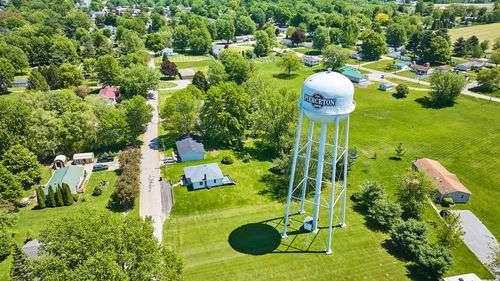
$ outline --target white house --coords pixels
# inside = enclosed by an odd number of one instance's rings
[[[320,65],[321,60],[317,57],[309,56],[303,56],[303,59],[304,65],[311,67]]]
[[[437,191],[437,199],[440,203],[444,198],[448,197],[453,199],[453,202],[460,203],[467,203],[470,197],[471,193],[459,180],[456,175],[451,173],[444,168],[438,161],[426,158],[418,159],[412,162],[412,168],[417,171],[424,171],[434,180]]]
[[[192,185],[193,189],[197,189],[208,188],[223,185],[223,179],[224,177],[217,163],[210,163],[206,164],[186,167],[183,168],[186,181],[187,185]]]

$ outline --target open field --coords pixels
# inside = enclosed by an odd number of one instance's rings
[[[456,38],[463,37],[466,39],[474,35],[477,36],[480,41],[486,40],[490,40],[490,46],[491,48],[492,41],[500,36],[500,23],[494,23],[492,24],[479,25],[473,26],[465,27],[450,29],[448,31],[450,35],[452,42],[455,42]]]
[[[421,76],[417,74],[408,70],[403,70],[405,71],[401,71],[394,73],[396,75],[412,78],[420,77]]]
[[[417,82],[414,82],[401,79],[393,77],[385,77],[385,79],[397,84],[405,84],[409,87],[426,89],[430,89],[431,87],[427,85],[421,84]]]
[[[118,177],[120,171],[105,171],[92,174],[85,191],[81,196],[85,198],[85,202],[79,202],[71,206],[58,207],[54,208],[36,209],[36,203],[32,203],[27,207],[19,209],[17,224],[13,227],[14,241],[21,247],[26,239],[28,231],[32,231],[36,236],[51,219],[78,213],[87,207],[96,210],[108,210],[110,215],[123,215],[123,209],[111,208],[107,208],[108,203],[114,190],[114,184]],[[9,273],[12,260],[12,256],[0,262],[0,280],[8,280]],[[91,196],[96,184],[105,179],[110,182],[109,187],[99,196]],[[138,216],[138,205],[128,211],[128,215]],[[44,167],[44,181],[48,180]],[[136,200],[136,205],[138,204],[138,200]]]
[[[393,65],[394,62],[399,62],[402,60],[394,60],[390,59],[392,60],[381,60],[371,63],[363,65],[363,67],[379,71],[384,72],[392,72],[397,70],[394,68],[387,69],[388,65]]]
[[[396,280],[417,279],[414,267],[395,257],[387,244],[388,234],[372,229],[363,216],[352,208],[351,201],[347,202],[347,227],[335,231],[332,257],[320,252],[324,249],[325,233],[321,230],[317,240],[310,234],[297,232],[285,240],[280,240],[278,234],[283,229],[280,219],[283,215],[285,206],[275,198],[283,200],[288,183],[279,181],[269,170],[273,164],[267,159],[257,156],[248,163],[243,163],[240,157],[247,152],[251,155],[258,152],[251,143],[247,143],[243,152],[222,151],[214,158],[207,153],[206,160],[188,163],[169,165],[163,175],[177,183],[183,167],[202,163],[219,162],[223,154],[236,154],[237,159],[233,165],[220,165],[224,174],[229,174],[238,185],[190,192],[184,187],[174,187],[175,204],[171,216],[166,222],[164,229],[165,242],[183,257],[185,266],[184,273],[185,280],[303,279],[308,278],[332,280]],[[500,174],[492,172],[500,169],[500,150],[495,142],[500,138],[499,104],[461,96],[454,106],[440,109],[428,108],[424,100],[425,92],[411,91],[406,99],[396,99],[390,95],[381,95],[374,84],[366,88],[356,88],[355,96],[357,107],[351,118],[350,145],[357,150],[358,156],[353,170],[349,176],[348,195],[358,189],[359,185],[369,180],[376,180],[384,184],[389,193],[393,194],[403,172],[411,167],[410,163],[416,156],[436,159],[457,176],[472,193],[470,202],[458,207],[472,210],[492,232],[500,240],[500,227],[496,222],[500,208],[495,202],[500,194],[496,184],[500,179]],[[281,70],[273,63],[256,63],[256,70],[273,79],[278,83],[299,94],[301,85],[305,78],[320,69],[301,68],[290,76],[281,74]],[[447,275],[451,275],[474,272],[484,279],[492,277],[464,244],[460,243],[459,247],[453,251],[454,264]],[[407,152],[402,161],[390,160],[395,154],[394,149],[400,141]],[[429,208],[423,219],[441,223],[436,213]],[[436,232],[429,226],[431,240],[435,239]],[[310,244],[309,250],[317,253],[303,253]],[[293,222],[292,228],[300,226],[300,222]],[[378,159],[371,159],[375,151]],[[361,263],[364,270],[358,270]]]
[[[163,89],[175,87],[177,84],[170,82],[164,81],[160,81],[158,87],[158,89]]]

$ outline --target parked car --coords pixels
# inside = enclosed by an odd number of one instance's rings
[[[114,161],[114,157],[112,156],[103,156],[97,159],[97,163],[101,163],[110,162]]]
[[[172,157],[167,157],[164,161],[165,164],[170,163],[174,163],[177,161]]]
[[[99,165],[94,165],[92,171],[94,172],[108,170],[109,168],[109,166],[108,165],[98,164]]]

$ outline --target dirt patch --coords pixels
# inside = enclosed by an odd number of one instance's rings
[[[212,150],[211,152],[210,150],[210,154],[212,157],[216,157],[219,153],[219,151],[217,150]]]
[[[245,139],[243,142],[246,143],[250,142],[252,139],[250,138]]]

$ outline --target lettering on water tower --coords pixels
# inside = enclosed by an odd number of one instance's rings
[[[306,94],[304,94],[304,101],[312,104],[313,107],[318,109],[323,107],[324,106],[335,106],[336,100],[337,99],[331,98],[324,98],[321,94],[317,93],[312,95]]]

